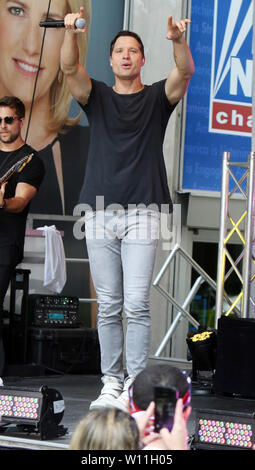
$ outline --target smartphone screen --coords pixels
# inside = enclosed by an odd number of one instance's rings
[[[177,389],[170,387],[162,387],[156,386],[154,389],[155,413],[155,432],[159,432],[162,427],[166,427],[170,432],[173,426],[174,415],[177,399],[178,401],[179,395]]]

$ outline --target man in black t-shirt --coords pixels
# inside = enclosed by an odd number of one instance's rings
[[[122,31],[112,40],[110,51],[110,63],[115,79],[113,88],[90,78],[78,59],[77,35],[86,31],[74,28],[77,17],[84,17],[83,7],[79,14],[68,14],[65,18],[66,31],[61,52],[61,66],[72,94],[87,115],[90,127],[90,146],[84,183],[80,195],[80,202],[86,205],[85,225],[87,246],[92,276],[98,299],[98,329],[101,353],[101,368],[104,386],[98,399],[91,403],[90,408],[114,406],[127,410],[128,388],[138,373],[145,368],[150,349],[151,324],[149,302],[150,292],[159,228],[159,213],[164,205],[171,212],[172,206],[163,154],[163,141],[168,120],[176,105],[185,93],[194,70],[193,60],[184,36],[189,19],[173,22],[172,15],[168,19],[167,39],[172,40],[176,65],[166,79],[147,87],[141,80],[141,70],[145,62],[143,44],[138,34],[128,31]],[[124,337],[122,325],[122,311],[124,305],[127,320],[126,343],[126,362],[127,376],[124,381],[123,360],[123,349]]]
[[[3,315],[3,304],[7,289],[13,272],[18,263],[20,263],[23,257],[24,240],[27,216],[29,208],[29,204],[31,200],[37,192],[44,177],[44,167],[42,161],[37,155],[33,148],[25,144],[21,136],[21,130],[24,123],[25,109],[24,105],[18,98],[5,96],[0,101],[0,354],[3,355],[2,337]],[[24,166],[20,167],[21,172],[16,171],[9,177],[10,169],[14,169],[16,164],[22,160]],[[1,357],[1,363],[3,363],[3,357]]]

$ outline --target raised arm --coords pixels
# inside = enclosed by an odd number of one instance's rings
[[[190,80],[195,70],[193,59],[189,48],[184,37],[187,26],[191,21],[187,19],[179,21],[173,23],[173,17],[169,16],[168,20],[167,39],[172,41],[176,66],[170,73],[166,81],[166,94],[168,99],[171,104],[174,104],[180,100],[185,94],[188,88]]]
[[[87,103],[92,87],[90,78],[85,69],[79,62],[79,52],[77,39],[79,34],[83,34],[86,32],[86,28],[82,29],[75,29],[75,22],[77,18],[85,18],[84,9],[82,6],[80,9],[80,13],[74,13],[66,15],[65,20],[65,25],[66,29],[63,44],[62,44],[60,60],[61,69],[66,77],[68,87],[73,97],[83,105]]]

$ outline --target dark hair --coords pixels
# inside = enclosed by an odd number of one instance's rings
[[[25,107],[23,103],[19,98],[12,96],[4,96],[4,97],[0,99],[0,107],[8,107],[15,110],[16,113],[18,118],[20,119],[25,117]]]
[[[140,49],[143,57],[144,57],[144,46],[142,41],[140,37],[137,33],[127,30],[123,30],[119,32],[111,42],[110,47],[110,56],[112,56],[112,53],[116,42],[119,37],[128,36],[135,38],[139,44]]]
[[[142,410],[146,410],[152,400],[154,402],[154,386],[160,386],[175,387],[179,392],[179,397],[183,398],[187,393],[191,394],[190,385],[190,380],[184,372],[177,368],[167,364],[160,364],[146,367],[143,371],[138,374],[133,383],[133,399],[136,406]]]

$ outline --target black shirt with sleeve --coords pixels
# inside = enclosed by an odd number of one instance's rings
[[[44,166],[42,161],[38,156],[36,151],[31,147],[25,144],[17,150],[13,152],[0,151],[0,168],[1,166],[0,177],[1,177],[16,163],[24,157],[33,153],[32,159],[24,167],[21,172],[15,172],[10,178],[6,186],[4,199],[7,199],[15,196],[16,187],[18,183],[26,183],[34,187],[38,190],[43,179],[44,175]],[[20,213],[13,213],[0,210],[0,264],[16,264],[20,262],[23,256],[24,239],[25,233],[27,215],[29,210],[29,203]]]
[[[118,94],[113,89],[102,82],[92,79],[92,89],[88,103],[84,106],[80,105],[87,115],[90,127],[90,146],[85,177],[80,195],[80,202],[89,205],[93,210],[97,210],[96,201],[96,196],[104,196],[104,209],[115,204],[127,209],[129,205],[157,205],[160,211],[162,204],[167,205],[170,213],[172,209],[172,203],[167,181],[167,177],[163,153],[163,144],[168,121],[176,105],[171,105],[166,97],[165,88],[166,79],[145,87],[142,91],[131,94]]]

